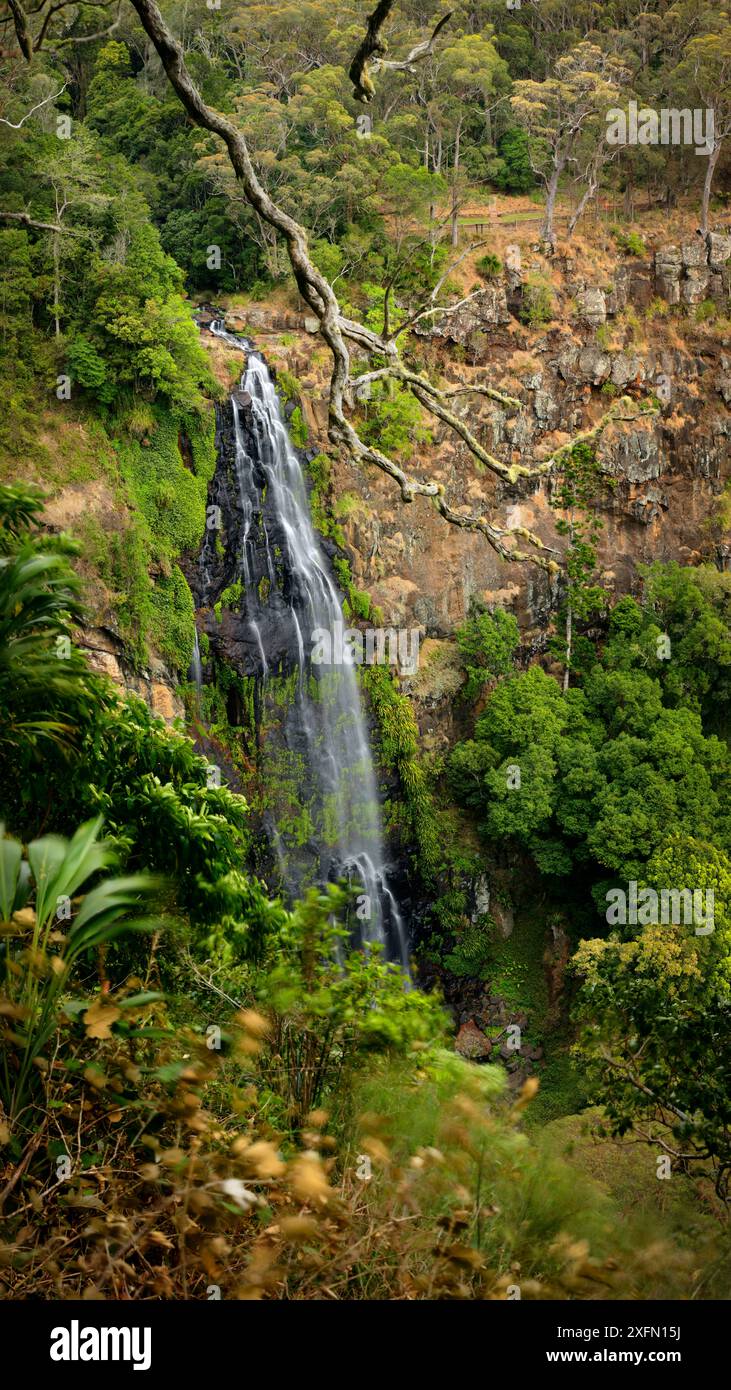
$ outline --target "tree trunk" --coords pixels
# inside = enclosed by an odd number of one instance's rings
[[[722,140],[718,139],[714,144],[713,150],[709,156],[704,183],[700,230],[704,236],[708,233],[709,211],[712,186],[716,165],[721,152]]]
[[[556,166],[552,172],[547,186],[546,205],[543,224],[541,229],[540,238],[553,252],[556,240],[554,226],[555,206],[562,166]]]
[[[59,337],[61,332],[60,325],[60,302],[61,298],[60,283],[61,272],[60,267],[60,230],[62,226],[62,219],[67,207],[67,200],[60,193],[58,186],[54,181],[53,185],[54,193],[55,218],[58,230],[54,232],[52,240],[52,251],[54,272],[53,304],[55,328],[55,336]]]
[[[54,232],[53,239],[54,288],[53,304],[55,327],[55,336],[59,337],[61,332],[60,327],[60,257],[59,234]]]
[[[597,190],[599,181],[592,176],[569,221],[567,231],[567,239],[571,239],[575,228]]]
[[[458,216],[459,206],[458,185],[460,165],[460,144],[462,119],[458,123],[456,132],[454,160],[452,182],[451,240],[452,247],[456,248],[459,243],[459,233]]]
[[[569,687],[572,652],[573,622],[573,612],[569,598],[567,609],[566,622],[566,648],[565,665],[563,681],[563,689],[565,693]]]

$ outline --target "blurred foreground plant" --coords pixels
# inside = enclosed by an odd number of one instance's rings
[[[3,1049],[0,1070],[0,1100],[12,1126],[29,1127],[24,1113],[35,1097],[43,1104],[43,1079],[55,1064],[46,1054],[58,1024],[58,1009],[72,969],[86,953],[105,946],[124,932],[150,929],[156,920],[137,915],[156,884],[148,875],[103,879],[80,899],[75,897],[84,884],[116,861],[113,844],[98,839],[103,821],[99,818],[80,827],[70,841],[51,835],[30,843],[25,854],[21,843],[6,836],[0,825],[0,926],[2,970],[0,1004]]]

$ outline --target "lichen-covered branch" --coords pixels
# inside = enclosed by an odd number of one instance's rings
[[[26,212],[5,211],[0,209],[0,220],[7,221],[17,221],[28,227],[38,230],[49,231],[58,233],[64,230],[60,225],[52,223],[47,223],[35,220]]]
[[[427,57],[433,50],[436,39],[451,17],[451,11],[440,19],[428,40],[415,45],[403,61],[387,60],[384,56],[387,51],[387,44],[381,33],[393,7],[394,0],[379,0],[379,4],[368,19],[366,33],[356,52],[349,70],[349,75],[354,85],[354,98],[363,103],[371,102],[376,91],[371,75],[382,67],[397,71],[413,71],[416,63]]]
[[[392,10],[394,0],[379,0],[376,10],[368,17],[366,33],[356,52],[349,70],[349,75],[354,84],[354,98],[362,102],[371,102],[375,90],[367,68],[372,58],[381,56],[387,51],[387,45],[381,35],[382,29]]]
[[[73,35],[60,36],[52,34],[53,21],[60,12],[71,8],[77,13],[81,7],[81,0],[44,0],[30,11],[18,0],[7,0],[9,18],[0,18],[0,26],[12,23],[21,53],[27,62],[48,42],[52,41],[54,45],[87,43],[108,36],[117,28],[120,22],[120,10],[118,2],[116,18],[109,26],[91,35]],[[83,0],[84,9],[110,9],[116,0]]]

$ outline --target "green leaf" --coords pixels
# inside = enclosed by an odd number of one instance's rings
[[[0,825],[0,873],[0,915],[3,921],[8,921],[14,909],[22,856],[22,847],[20,843],[14,840],[4,838],[4,825]]]

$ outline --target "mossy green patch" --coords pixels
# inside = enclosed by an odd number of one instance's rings
[[[296,448],[305,448],[308,440],[308,429],[302,413],[301,406],[296,406],[289,419],[288,426],[291,439]]]
[[[148,525],[156,550],[170,560],[198,545],[204,532],[207,489],[212,473],[206,433],[192,422],[177,418],[161,405],[152,408],[154,428],[140,440],[127,434],[119,440],[117,447],[120,469],[134,505],[138,507]],[[180,442],[190,439],[193,468],[187,466],[180,449]]]
[[[178,671],[185,671],[189,665],[192,657],[195,632],[194,609],[191,591],[179,567],[174,564],[170,576],[159,576],[152,588],[150,607],[149,636],[160,654]]]
[[[191,660],[194,636],[192,596],[177,562],[184,551],[196,549],[204,532],[207,489],[216,467],[214,410],[187,416],[162,404],[133,401],[112,420],[105,421],[88,406],[71,401],[50,404],[41,412],[36,452],[39,481],[54,495],[74,485],[104,481],[103,500],[71,518],[69,527],[83,543],[83,564],[97,577],[106,592],[96,596],[103,610],[91,615],[113,625],[126,645],[129,662],[138,669],[148,665],[151,647],[176,671],[185,672]],[[111,493],[113,511],[103,501]]]
[[[382,763],[387,768],[396,772],[402,789],[407,828],[416,846],[418,870],[427,883],[433,879],[445,855],[440,834],[439,815],[430,791],[427,774],[419,755],[419,734],[411,703],[397,688],[388,667],[374,665],[363,667],[361,673],[362,683],[370,699],[377,722],[378,741]]]
[[[331,500],[332,485],[330,460],[326,454],[320,452],[304,466],[310,485],[310,508],[313,524],[318,532],[324,537],[332,540],[342,548],[345,544],[345,538],[341,529],[333,519]],[[335,562],[336,572],[339,565],[348,564],[345,560],[338,557]],[[338,572],[338,577],[343,588],[342,576]]]

